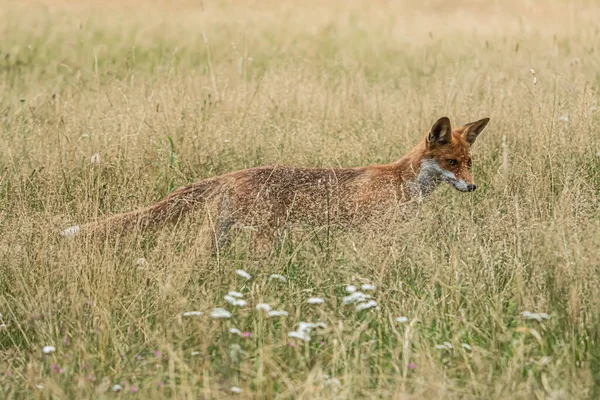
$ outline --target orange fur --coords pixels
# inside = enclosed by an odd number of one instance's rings
[[[404,204],[429,193],[442,180],[446,180],[460,190],[467,191],[474,185],[470,170],[470,146],[490,119],[484,119],[452,130],[448,118],[441,118],[415,147],[399,160],[390,164],[351,168],[301,168],[285,166],[267,166],[238,171],[200,181],[175,191],[165,199],[145,209],[117,215],[82,227],[85,232],[108,228],[126,231],[149,228],[178,220],[186,214],[197,211],[203,211],[209,202],[216,206],[216,233],[221,244],[226,242],[231,228],[237,224],[253,227],[266,234],[287,224],[302,223],[317,225],[363,223],[399,209]]]

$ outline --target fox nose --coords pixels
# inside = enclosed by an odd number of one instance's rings
[[[468,184],[467,187],[467,191],[470,192],[475,191],[477,187],[476,186],[475,184]]]

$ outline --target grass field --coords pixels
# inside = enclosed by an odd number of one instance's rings
[[[0,398],[299,398],[422,398],[534,399],[600,398],[600,71],[600,3],[588,1],[479,1],[471,0],[341,1],[127,1],[5,0],[0,9]],[[242,235],[226,253],[211,254],[208,222],[200,216],[158,231],[116,238],[65,240],[56,234],[65,227],[151,204],[185,183],[239,169],[268,164],[343,167],[392,162],[413,146],[439,117],[446,115],[457,125],[489,116],[492,120],[473,148],[476,191],[469,195],[441,186],[409,221],[390,223],[371,233],[303,229],[292,232],[265,256],[251,252],[252,242]],[[374,284],[371,294],[379,307],[360,311],[343,303],[347,285]],[[326,326],[312,329],[310,342],[287,336],[302,322],[323,322]],[[289,314],[272,318],[255,307],[263,302]],[[230,291],[240,292],[247,304],[231,305],[223,298]],[[214,308],[228,309],[231,318],[211,318]],[[252,275],[249,281],[234,272],[239,268]],[[323,298],[324,304],[308,304],[310,297]]]

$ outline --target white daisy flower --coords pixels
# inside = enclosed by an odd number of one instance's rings
[[[242,293],[235,291],[230,291],[229,290],[228,295],[237,298],[242,298],[244,297]]]
[[[270,317],[287,316],[288,316],[288,312],[283,310],[273,310],[268,312],[268,316]]]
[[[76,225],[77,226],[73,226],[69,227],[62,231],[60,233],[61,236],[69,238],[76,236],[79,232],[80,230],[80,226]]]
[[[341,382],[338,379],[334,378],[328,378],[324,383],[325,386],[337,386],[337,387],[341,386]]]
[[[234,272],[238,275],[246,279],[246,280],[250,280],[252,278],[250,274],[243,270],[239,269],[238,269]]]
[[[371,284],[364,284],[361,286],[362,290],[368,291],[372,291],[376,289],[376,286]]]
[[[256,310],[261,311],[269,312],[273,309],[272,308],[268,303],[260,303],[256,305]]]
[[[210,316],[215,319],[222,319],[231,318],[232,314],[226,310],[222,308],[215,308],[211,313],[211,315]]]
[[[356,286],[352,285],[348,285],[345,289],[347,293],[352,293],[356,292],[357,289]]]
[[[326,301],[324,299],[316,297],[312,297],[307,300],[308,305],[309,304],[322,304]]]
[[[203,312],[199,311],[187,311],[189,312],[185,312],[182,314],[184,317],[199,316],[203,315]]]
[[[451,350],[453,348],[452,344],[446,341],[447,342],[442,342],[444,343],[440,345],[436,345],[436,349],[447,350]]]
[[[465,343],[462,343],[461,346],[465,349],[471,351],[472,349],[472,348],[469,344]]]
[[[229,331],[230,333],[235,334],[241,336],[242,333],[239,329],[235,328],[230,328]]]
[[[350,304],[358,302],[362,302],[367,300],[371,298],[372,296],[365,294],[361,292],[354,292],[349,295],[344,297],[343,300],[344,304]]]
[[[326,323],[321,322],[313,323],[303,322],[299,322],[298,325],[298,331],[301,332],[310,332],[312,329],[317,328],[321,328],[326,329],[327,327]]]
[[[279,280],[283,282],[286,282],[287,280],[288,279],[279,274],[271,274],[269,278],[269,281],[273,279],[275,279]]]
[[[44,346],[42,350],[44,354],[50,354],[56,351],[56,350],[55,346],[48,345],[50,346]]]
[[[122,386],[118,384],[114,384],[116,385],[113,385],[111,390],[114,392],[118,392],[122,390]]]
[[[307,342],[311,340],[311,338],[306,332],[300,331],[293,331],[288,333],[288,337],[295,338],[305,341],[307,341]]]
[[[549,315],[545,313],[532,313],[528,311],[525,311],[521,313],[521,314],[524,319],[533,320],[531,319],[541,322],[545,319],[547,320],[550,319],[550,315]]]
[[[404,316],[403,316],[396,318],[396,321],[399,323],[404,323],[408,321],[408,318]]]
[[[242,389],[238,387],[235,386],[230,388],[231,392],[239,394],[240,393],[242,393]]]
[[[198,351],[192,351],[191,354],[193,356],[199,355],[201,353]]]
[[[242,306],[242,307],[247,305],[247,303],[245,300],[241,299],[237,299],[232,296],[228,295],[227,295],[223,298],[230,304],[236,306]]]
[[[360,303],[357,305],[356,306],[356,311],[362,311],[367,309],[372,308],[377,306],[377,302],[373,300],[370,300],[366,302]]]

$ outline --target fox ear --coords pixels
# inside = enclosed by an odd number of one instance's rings
[[[450,142],[451,138],[452,131],[450,121],[447,117],[442,117],[433,125],[428,135],[427,141],[431,144],[438,144],[442,145]]]
[[[472,122],[465,125],[465,130],[463,134],[467,142],[471,145],[473,144],[478,136],[483,130],[487,125],[490,119],[491,118],[485,118],[474,122]]]

